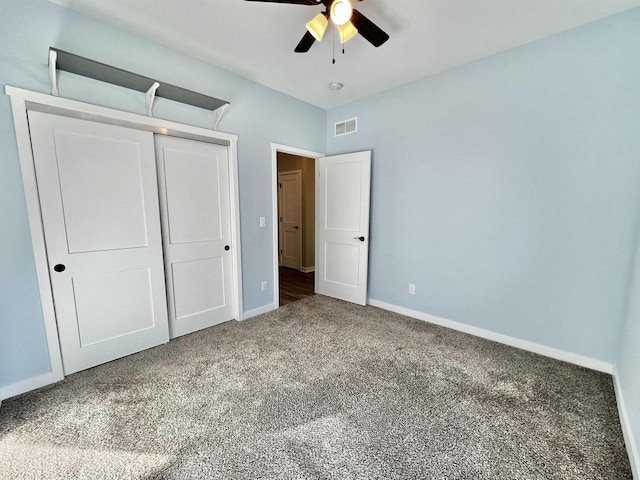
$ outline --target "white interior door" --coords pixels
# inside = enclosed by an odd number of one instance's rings
[[[153,137],[152,133],[36,112],[29,112],[29,122],[57,323],[65,373],[69,374],[169,341]]]
[[[280,244],[281,254],[281,265],[290,268],[300,269],[302,265],[302,175],[300,171],[293,172],[284,172],[279,175]]]
[[[371,151],[362,152],[319,158],[316,162],[317,185],[316,190],[317,219],[316,280],[316,292],[322,294],[362,305],[366,305],[367,293],[368,247],[370,191]]]
[[[161,207],[170,331],[172,338],[233,319],[233,289],[230,216],[229,161],[228,147],[197,141],[158,135],[155,140],[159,177]]]

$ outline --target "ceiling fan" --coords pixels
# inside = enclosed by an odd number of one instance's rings
[[[377,48],[389,40],[390,36],[357,10],[353,8],[349,0],[245,0],[272,3],[282,3],[313,6],[323,5],[325,10],[314,17],[307,25],[307,31],[294,50],[297,53],[307,53],[316,40],[321,41],[328,26],[329,19],[337,27],[341,43],[345,43],[358,33]]]

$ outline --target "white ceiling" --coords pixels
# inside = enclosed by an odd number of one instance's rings
[[[330,34],[304,55],[292,52],[305,31],[305,23],[321,11],[322,7],[226,0],[50,0],[56,3],[109,23],[323,108],[331,108],[572,28],[639,5],[640,0],[364,0],[354,6],[389,34],[391,40],[377,49],[359,36],[347,43],[345,56],[337,52],[335,65],[331,65],[332,45]],[[328,90],[328,83],[340,81],[346,86],[338,92]]]

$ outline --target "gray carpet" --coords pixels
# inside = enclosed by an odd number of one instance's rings
[[[618,419],[611,377],[373,308],[361,307],[316,295],[246,322],[232,322],[177,339],[167,344],[69,377],[61,383],[6,401],[0,411],[0,478],[104,478],[184,479],[188,478],[351,479],[630,479],[631,474]]]

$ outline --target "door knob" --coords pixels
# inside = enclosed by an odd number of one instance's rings
[[[292,227],[297,230],[300,228],[297,226]]]
[[[365,237],[363,236],[359,236],[361,237],[354,237],[354,239],[357,239],[361,241],[362,242],[366,241],[365,240]]]
[[[226,251],[230,250],[230,246],[229,245],[225,245],[224,250]]]
[[[61,264],[57,264],[54,266],[54,270],[57,272],[62,272],[66,269],[65,265]]]

